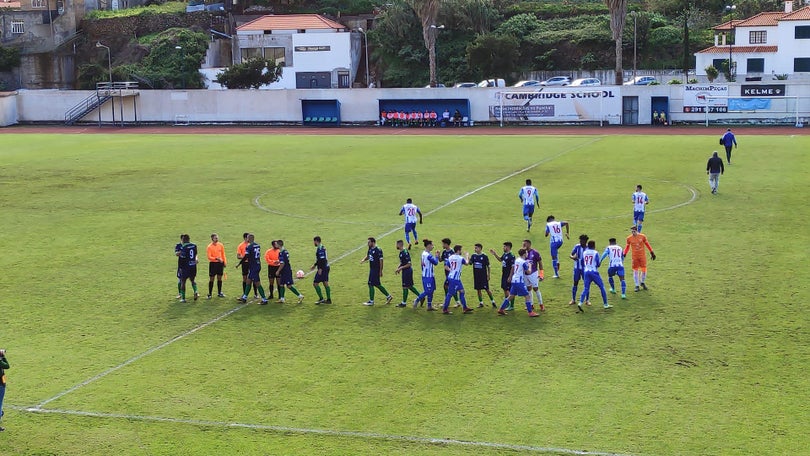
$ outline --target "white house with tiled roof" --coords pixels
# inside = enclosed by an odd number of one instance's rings
[[[234,54],[234,64],[253,57],[263,57],[283,66],[282,78],[268,88],[349,88],[355,79],[360,60],[361,50],[361,35],[339,23],[316,14],[292,14],[288,15],[266,15],[243,24],[237,27]]]
[[[696,52],[696,74],[705,75],[705,68],[711,65],[720,70],[730,58],[734,65],[738,79],[763,77],[770,80],[773,74],[794,74],[800,77],[810,77],[810,5],[794,10],[792,1],[786,1],[784,12],[763,12],[746,19],[729,21],[712,28],[715,32],[715,46]],[[725,38],[733,32],[734,38],[733,43],[728,43]]]

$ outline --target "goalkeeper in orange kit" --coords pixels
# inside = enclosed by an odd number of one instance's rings
[[[632,251],[632,262],[633,276],[635,287],[637,293],[640,289],[648,290],[646,285],[647,265],[645,246],[649,250],[652,260],[656,260],[656,256],[645,235],[638,232],[636,225],[631,227],[631,235],[627,237],[623,254],[627,256],[628,251]]]

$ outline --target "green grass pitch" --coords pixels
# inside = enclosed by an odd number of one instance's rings
[[[747,136],[744,131],[716,196],[710,194],[704,164],[717,143],[716,136],[492,136],[66,135],[3,134],[0,152],[0,199],[5,267],[0,285],[1,343],[10,360],[0,454],[51,455],[322,454],[569,454],[577,452],[653,455],[750,454],[807,454],[810,444],[807,246],[810,242],[806,182],[810,136]],[[548,213],[571,223],[571,238],[562,249],[567,254],[579,233],[588,233],[602,251],[609,237],[625,238],[633,217],[630,196],[638,182],[652,198],[644,229],[659,258],[649,264],[649,291],[610,301],[616,308],[605,313],[597,301],[580,316],[569,305],[571,260],[562,258],[561,278],[540,284],[548,310],[536,320],[519,311],[500,318],[488,307],[469,315],[446,316],[383,305],[365,308],[367,265],[360,265],[367,236],[377,236],[386,258],[384,284],[399,303],[401,296],[394,243],[403,236],[398,210],[409,196],[427,213],[418,235],[436,240],[448,237],[472,251],[474,242],[497,250],[506,239],[517,244],[527,236],[516,193],[527,177],[540,188],[541,204],[531,238],[543,256],[548,278],[551,266],[542,223]],[[333,306],[315,306],[310,276],[297,284],[306,297],[304,304],[239,305],[235,249],[244,231],[252,231],[265,250],[271,239],[284,239],[294,268],[308,270],[314,261],[313,235],[321,235],[332,259]],[[218,232],[230,258],[224,299],[177,303],[173,246],[184,231],[204,250],[211,232]],[[469,268],[463,274],[470,301],[477,307]],[[201,261],[199,283],[203,296],[207,291],[207,264]],[[494,289],[501,273],[495,261]]]

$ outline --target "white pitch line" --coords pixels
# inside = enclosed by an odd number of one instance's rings
[[[354,431],[347,431],[312,428],[302,428],[282,426],[258,424],[226,422],[207,420],[184,419],[165,417],[81,411],[54,409],[44,409],[35,407],[19,409],[28,412],[103,418],[123,419],[136,421],[163,422],[200,426],[234,428],[240,428],[288,433],[309,434],[394,441],[425,444],[448,445],[455,445],[476,448],[503,449],[541,453],[547,453],[594,456],[629,456],[621,453],[594,451],[516,444],[462,440],[449,438],[436,438]]]
[[[133,357],[118,365],[113,367],[70,388],[50,398],[43,401],[30,409],[32,410],[39,409],[45,405],[77,390],[106,376],[141,359],[146,356],[211,325],[247,306],[247,304],[242,304],[220,315],[213,319],[199,325],[161,344],[151,348]]]
[[[219,316],[148,350],[126,361],[80,383],[30,408],[32,410],[40,409],[44,406],[108,375],[141,359],[146,356],[190,335],[248,306],[244,303]],[[601,136],[585,143],[569,148],[517,171],[467,192],[460,196],[424,214],[426,216],[434,213],[480,191],[490,187],[556,158],[600,140]],[[336,257],[332,264],[363,249],[366,245],[361,245]],[[377,236],[379,240],[401,229],[400,224],[390,230]],[[261,195],[254,198],[254,202],[260,210],[268,210],[257,202]]]

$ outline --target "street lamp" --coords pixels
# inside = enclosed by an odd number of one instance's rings
[[[185,79],[184,68],[185,64],[184,59],[184,53],[182,53],[182,46],[177,45],[175,48],[176,50],[181,51],[181,58],[180,67],[181,75],[180,73],[181,83],[181,88],[185,89]]]
[[[445,25],[441,25],[437,26],[433,24],[429,27],[436,35],[434,35],[432,50],[433,56],[434,70],[434,74],[431,75],[431,79],[430,83],[431,87],[438,87],[438,80],[437,82],[438,74],[438,59],[436,51],[436,38],[438,30],[443,30],[445,27]]]
[[[368,47],[367,34],[362,27],[356,29],[364,36],[365,63],[366,79],[365,77],[366,87],[370,87],[369,67],[368,52]]]
[[[725,10],[730,13],[730,33],[728,39],[729,53],[728,66],[728,70],[729,82],[736,80],[732,72],[733,67],[732,62],[732,46],[731,39],[734,34],[734,22],[733,24],[734,16],[734,12],[736,9],[736,5],[726,5]]]
[[[638,14],[637,11],[633,11],[630,13],[633,18],[634,26],[634,41],[633,52],[634,50],[633,57],[633,82],[635,83],[636,74],[637,70],[637,18]]]
[[[107,52],[108,56],[108,61],[109,81],[111,85],[113,81],[111,65],[111,51],[109,47],[104,45],[100,42],[97,42],[96,45],[97,48],[105,48]]]

